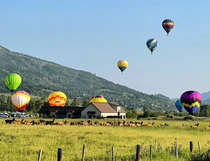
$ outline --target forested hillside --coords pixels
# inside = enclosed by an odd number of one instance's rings
[[[113,83],[109,81],[99,77],[89,72],[74,69],[70,68],[64,66],[27,55],[21,53],[13,52],[3,47],[0,47],[0,93],[11,94],[4,81],[5,76],[10,73],[15,73],[19,74],[22,78],[22,82],[20,86],[17,90],[22,90],[27,91],[30,95],[37,96],[45,100],[51,92],[56,91],[61,91],[65,93],[69,99],[80,98],[81,101],[88,99],[90,100],[92,96],[97,95],[102,95],[110,102],[118,102],[121,106],[129,108],[137,108],[137,109],[145,107],[145,106],[154,111],[175,111],[174,101],[172,101],[167,97],[160,94],[158,95],[150,95],[142,93],[121,85]],[[4,98],[5,103],[8,99]]]

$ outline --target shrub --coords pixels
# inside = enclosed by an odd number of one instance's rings
[[[194,120],[194,117],[190,115],[189,116],[185,116],[184,119],[185,120]]]

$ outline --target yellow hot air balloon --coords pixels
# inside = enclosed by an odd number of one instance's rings
[[[107,102],[107,100],[101,95],[97,96],[93,96],[90,101],[91,102]]]
[[[49,95],[48,100],[50,105],[53,106],[64,106],[66,103],[67,98],[65,94],[64,93],[59,91],[54,91],[56,92],[53,92]]]
[[[118,67],[121,71],[123,75],[123,71],[128,67],[128,62],[125,60],[119,60],[117,64]]]

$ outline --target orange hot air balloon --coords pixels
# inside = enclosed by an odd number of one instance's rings
[[[56,92],[53,92],[49,95],[48,100],[50,105],[53,106],[64,106],[66,103],[67,98],[65,94],[64,93],[59,91],[54,91]]]
[[[18,111],[22,112],[27,106],[30,100],[30,96],[27,92],[23,91],[18,91],[12,94],[12,102],[18,110]]]

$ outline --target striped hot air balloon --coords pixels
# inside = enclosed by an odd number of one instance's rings
[[[202,98],[201,94],[195,91],[187,91],[182,94],[180,99],[183,107],[184,107],[187,112],[188,110],[188,113],[192,115],[197,111],[200,106],[202,99]]]
[[[27,92],[23,91],[16,91],[18,92],[14,92],[12,95],[12,102],[18,110],[18,111],[22,112],[27,106],[28,105],[30,100],[30,96]]]
[[[125,60],[119,60],[117,64],[118,67],[121,71],[123,75],[123,71],[128,67],[128,62]]]
[[[107,102],[107,100],[101,95],[97,95],[99,96],[93,96],[90,101],[91,102]]]
[[[152,38],[150,39],[148,39],[146,43],[147,46],[151,52],[152,55],[153,53],[153,52],[156,48],[158,44],[158,41],[156,39]]]
[[[53,92],[49,95],[48,100],[49,104],[52,106],[64,106],[66,103],[67,99],[66,95],[62,92],[58,91],[54,91],[56,92]]]
[[[167,33],[168,36],[169,34],[169,32],[173,29],[174,25],[174,22],[170,19],[166,19],[162,22],[162,26]]]

